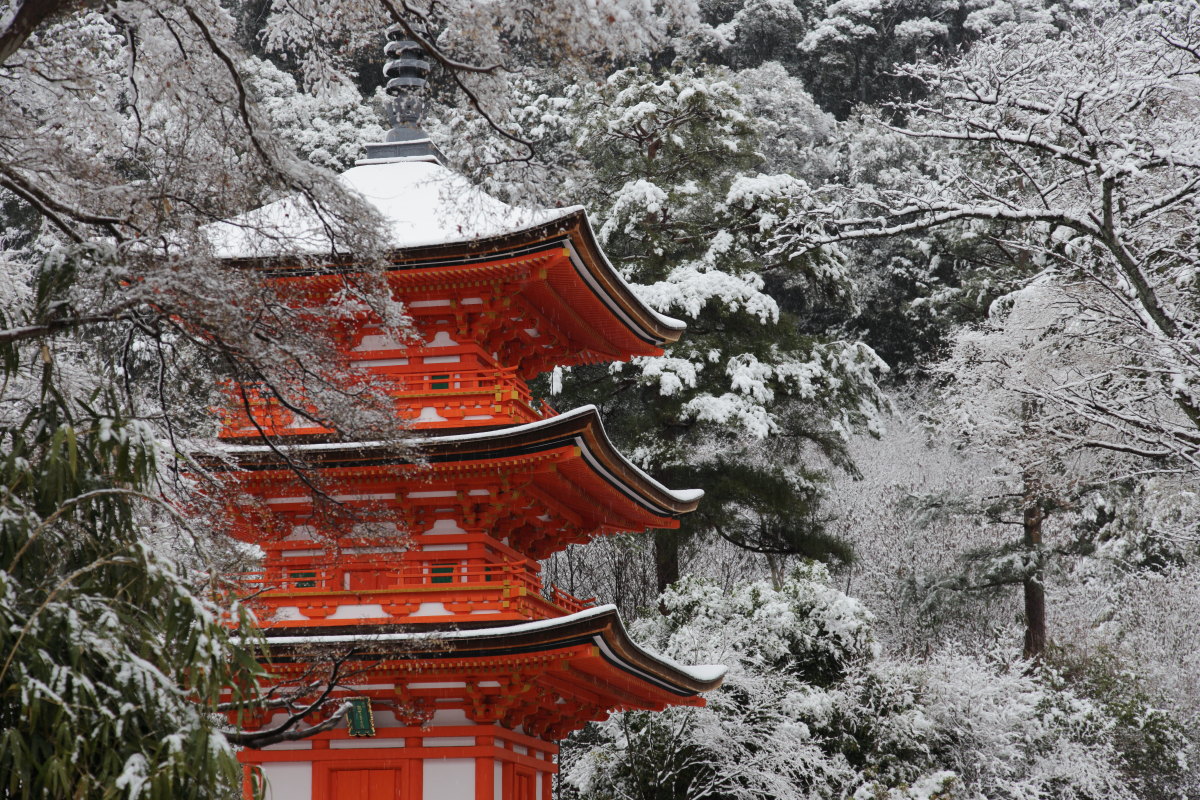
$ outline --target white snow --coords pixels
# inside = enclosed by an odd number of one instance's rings
[[[324,644],[344,644],[376,641],[381,642],[470,639],[515,635],[553,629],[615,611],[615,605],[607,604],[586,609],[577,613],[557,618],[540,620],[508,626],[500,626],[481,629],[424,632],[382,633],[367,635],[342,634],[336,635],[312,635],[269,637],[269,643],[281,645]],[[722,678],[728,669],[722,665],[683,665],[668,657],[638,649],[650,658],[674,669],[699,682],[708,682]]]
[[[339,181],[379,213],[388,229],[387,243],[396,250],[468,241],[514,233],[567,217],[582,210],[581,205],[547,210],[515,208],[489,195],[461,175],[437,163],[402,159],[365,161],[338,176]],[[329,227],[304,198],[290,196],[212,226],[207,231],[217,258],[243,258],[325,254],[342,249],[331,239]],[[643,306],[664,327],[683,330],[686,324],[653,308]],[[578,254],[569,246],[575,267],[585,281],[598,288],[581,264]],[[602,254],[603,263],[621,280],[620,276]],[[594,237],[589,221],[588,232]]]
[[[518,209],[488,195],[460,175],[441,165],[425,161],[383,160],[356,166],[338,176],[338,180],[377,211],[389,229],[389,244],[398,249],[468,241],[515,232],[568,216],[580,207],[546,210]],[[332,246],[324,224],[306,201],[293,195],[246,213],[230,221],[211,225],[210,236],[216,255],[223,258],[258,257],[328,253]]]
[[[431,436],[420,440],[426,444],[443,443],[453,443],[492,438],[501,435],[522,433],[557,424],[569,419],[595,412],[595,405],[585,405],[547,419],[501,429],[446,436]],[[272,453],[278,450],[285,452],[311,452],[346,449],[351,447],[366,449],[394,447],[394,443],[379,441],[361,442],[337,442],[271,446],[263,445],[219,445],[222,451],[231,455]],[[673,490],[666,487],[627,460],[617,451],[618,457],[622,459],[628,467],[657,489],[678,502],[693,502],[703,497],[704,491],[699,489]],[[577,437],[577,443],[584,447],[584,441]]]

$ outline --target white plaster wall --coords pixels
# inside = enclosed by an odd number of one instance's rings
[[[403,727],[407,724],[398,719],[395,715],[393,711],[382,709],[373,711],[376,728],[393,727]]]
[[[414,689],[418,688],[425,689],[462,688],[466,686],[466,681],[435,681],[431,682],[414,682],[407,684],[408,687]],[[481,682],[480,686],[487,685],[485,682]],[[499,685],[497,681],[494,685]]]
[[[266,783],[265,800],[311,800],[312,778],[311,762],[281,762],[262,764],[262,770]]]
[[[370,749],[406,747],[405,739],[387,738],[363,737],[364,738],[335,739],[330,742],[331,749]]]
[[[271,751],[280,750],[312,750],[312,740],[303,740],[301,741],[286,741],[267,746],[262,749]]]
[[[445,759],[429,759],[424,761],[423,780],[423,800],[475,800],[475,763],[473,758],[449,758]]]
[[[412,617],[427,616],[438,616],[449,615],[450,613],[443,603],[439,602],[425,602],[420,604],[417,610],[409,615]]]
[[[379,604],[348,604],[339,606],[336,612],[328,617],[328,619],[365,619],[381,617],[387,617],[388,615]]]
[[[429,528],[425,533],[430,534],[458,534],[467,533],[464,529],[460,527],[456,520],[452,518],[441,518],[436,520],[434,525]],[[450,492],[451,497],[456,493]],[[414,496],[410,492],[409,497]]]
[[[264,729],[278,726],[284,723],[289,718],[289,714],[285,711],[280,711],[273,714],[269,722],[262,726]]]
[[[382,350],[391,350],[404,349],[405,345],[399,342],[387,335],[375,334],[370,334],[363,337],[359,345],[353,349],[358,352],[366,352]],[[408,363],[408,359],[398,359],[404,363]]]

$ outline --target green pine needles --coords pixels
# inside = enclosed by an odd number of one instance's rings
[[[733,74],[719,68],[683,67],[662,71],[633,67],[616,72],[600,87],[580,87],[568,92],[575,145],[589,164],[583,188],[607,254],[646,302],[661,313],[687,321],[686,334],[660,358],[635,358],[631,364],[576,368],[564,385],[567,405],[598,401],[613,437],[644,466],[671,486],[703,486],[708,494],[700,512],[684,521],[683,534],[713,533],[755,551],[848,561],[851,548],[825,532],[821,506],[825,470],[830,464],[852,470],[844,445],[851,430],[873,427],[883,401],[875,380],[887,368],[866,344],[845,340],[821,321],[826,309],[854,305],[844,258],[834,247],[803,251],[781,246],[779,223],[808,195],[804,182],[788,175],[762,175],[761,131],[743,108]],[[659,589],[679,578],[678,534],[663,532],[656,536]]]

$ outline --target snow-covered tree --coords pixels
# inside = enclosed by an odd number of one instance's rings
[[[662,713],[625,712],[584,730],[564,754],[564,783],[570,796],[593,798],[793,797],[802,786],[812,787],[814,796],[827,796],[829,787],[850,784],[851,767],[838,755],[825,752],[804,719],[830,713],[828,688],[842,680],[848,665],[871,654],[870,616],[861,605],[824,584],[820,567],[792,576],[778,591],[763,583],[740,584],[725,592],[709,580],[687,577],[668,590],[662,601],[671,614],[634,624],[640,640],[675,659],[699,658],[699,663],[720,663],[730,668],[724,683],[703,709],[674,708]]]
[[[672,614],[634,625],[638,637],[675,659],[728,664],[729,677],[704,708],[674,708],[662,713],[624,712],[582,731],[564,748],[563,791],[572,798],[854,798],[858,800],[1016,800],[1020,798],[1141,798],[1150,785],[1168,789],[1178,779],[1186,745],[1177,722],[1132,693],[1114,698],[1091,697],[1057,672],[1025,672],[1001,654],[972,655],[948,649],[925,661],[897,661],[879,654],[871,636],[872,618],[862,605],[832,587],[820,566],[794,572],[777,590],[765,583],[741,584],[726,591],[706,580],[686,578],[663,597]]]
[[[238,610],[216,605],[216,582],[188,570],[171,555],[167,531],[190,535],[179,507],[170,503],[156,483],[161,452],[156,427],[130,413],[113,386],[98,386],[88,368],[104,368],[75,341],[71,346],[20,348],[5,344],[0,362],[5,397],[0,407],[0,698],[0,791],[7,797],[235,797],[241,770],[216,710],[226,688],[243,687],[252,695],[258,672],[249,643],[234,646],[225,622]],[[36,303],[52,300],[53,265],[42,266]],[[248,700],[239,691],[233,702]]]
[[[673,485],[704,485],[709,499],[688,526],[716,533],[751,549],[825,556],[846,552],[820,530],[820,468],[826,458],[842,463],[842,439],[850,429],[872,424],[879,400],[874,380],[883,367],[870,349],[856,342],[837,340],[781,311],[772,287],[788,285],[805,293],[811,306],[849,303],[849,279],[833,250],[802,259],[771,251],[768,240],[798,179],[757,174],[756,130],[742,108],[734,76],[722,71],[683,68],[662,72],[634,67],[616,72],[602,85],[573,87],[561,111],[574,146],[587,160],[588,172],[578,173],[576,190],[598,217],[598,234],[619,269],[653,308],[688,321],[688,335],[661,357],[635,359],[630,365],[575,369],[562,385],[570,401],[600,402],[613,434],[639,462]],[[678,540],[665,532],[656,539],[660,587],[679,577]]]
[[[1044,635],[1043,522],[1047,510],[1097,483],[1144,470],[1195,473],[1199,419],[1196,401],[1200,344],[1196,337],[1194,224],[1198,185],[1194,138],[1185,122],[1196,114],[1195,20],[1169,4],[1156,10],[1122,13],[1098,22],[1077,19],[1060,35],[1048,36],[1043,25],[1017,26],[976,46],[950,65],[924,65],[905,70],[928,90],[930,98],[904,107],[910,121],[896,133],[938,146],[941,161],[907,185],[866,191],[830,186],[822,193],[829,204],[801,221],[823,217],[827,235],[810,239],[814,244],[904,237],[945,226],[987,237],[1009,264],[1008,277],[1029,285],[992,303],[992,330],[987,336],[964,334],[946,372],[954,382],[963,421],[996,457],[1008,462],[1024,536],[1024,552],[1006,557],[1025,583],[1028,654],[1041,653]]]
[[[383,141],[386,134],[380,110],[365,102],[355,87],[345,84],[324,87],[319,91],[304,91],[291,75],[265,60],[248,55],[239,65],[273,133],[284,138],[304,159],[319,166],[338,171],[350,168],[363,155],[365,144]]]
[[[880,438],[858,437],[851,442],[852,454],[861,471],[858,479],[838,475],[832,482],[828,507],[834,531],[855,546],[856,562],[835,572],[836,584],[876,613],[875,635],[886,650],[899,658],[925,658],[948,644],[967,649],[990,649],[996,641],[1017,642],[1020,636],[1020,600],[1010,583],[992,586],[963,576],[977,577],[980,559],[1014,545],[1014,520],[987,513],[1006,490],[1005,474],[994,469],[990,453],[963,447],[960,441],[922,425],[922,411],[941,410],[935,400],[899,397],[895,415]]]
[[[820,212],[831,232],[812,243],[895,236],[966,220],[1003,225],[1001,243],[1042,268],[1041,279],[1059,287],[1058,299],[1078,321],[1070,336],[1110,355],[1103,367],[1063,377],[1054,386],[1018,387],[1060,414],[1089,424],[1044,429],[1077,447],[1106,449],[1195,470],[1200,420],[1196,291],[1195,213],[1200,184],[1195,139],[1189,121],[1196,115],[1199,28],[1183,7],[1165,6],[1120,14],[1099,23],[1078,21],[1056,38],[1047,38],[1041,28],[1019,28],[978,45],[952,65],[915,67],[909,72],[929,86],[932,99],[911,105],[907,137],[955,145],[938,173],[910,187],[857,197],[831,186]]]
[[[1016,24],[1049,28],[1056,23],[1055,4],[1032,0],[970,0],[954,2],[918,0],[884,0],[866,3],[861,0],[838,0],[827,5],[797,46],[807,57],[805,65],[813,76],[811,89],[826,109],[844,119],[856,104],[894,103],[922,93],[922,84],[900,67],[927,58],[954,52],[964,44],[992,32]]]

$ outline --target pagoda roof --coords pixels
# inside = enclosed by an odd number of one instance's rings
[[[688,666],[641,648],[629,636],[615,606],[604,605],[561,617],[524,623],[460,630],[381,633],[375,628],[369,633],[274,635],[266,631],[270,649],[276,657],[293,648],[302,650],[317,645],[356,645],[356,658],[415,660],[494,658],[551,651],[586,644],[594,646],[603,661],[638,682],[679,697],[689,697],[717,688],[722,682],[727,668],[719,665]]]
[[[594,473],[623,495],[656,517],[671,519],[694,510],[703,496],[703,490],[673,490],[666,487],[624,457],[607,437],[596,406],[588,405],[537,422],[466,433],[428,436],[419,440],[418,449],[421,461],[433,465],[447,462],[490,461],[531,455],[571,445],[579,448],[580,455]],[[412,459],[398,456],[394,442],[329,442],[264,445],[225,445],[221,450],[236,459],[239,468],[251,471],[284,469],[279,453],[302,456],[307,464],[346,468],[413,463]]]
[[[582,206],[545,210],[516,208],[486,194],[463,177],[438,163],[396,160],[358,165],[337,177],[347,189],[359,195],[383,217],[393,275],[408,273],[402,285],[415,285],[435,280],[442,271],[461,281],[473,263],[485,271],[501,259],[518,259],[556,247],[565,248],[583,291],[593,294],[640,341],[654,348],[643,354],[657,353],[662,344],[677,340],[687,325],[649,307],[636,295],[604,255]],[[290,196],[249,212],[230,221],[210,226],[210,238],[218,257],[262,269],[279,278],[355,272],[364,267],[348,253],[332,253],[327,227],[307,202]],[[549,280],[554,289],[551,307],[580,297],[558,278]],[[642,346],[625,344],[632,354],[641,354]]]
[[[465,177],[435,162],[382,159],[379,163],[363,163],[340,174],[337,180],[378,212],[387,224],[384,234],[387,245],[398,250],[477,241],[550,222],[578,211],[580,207],[546,210],[513,207],[483,192]],[[290,195],[209,228],[216,256],[228,259],[286,257],[329,254],[332,246],[328,228],[308,201]]]

